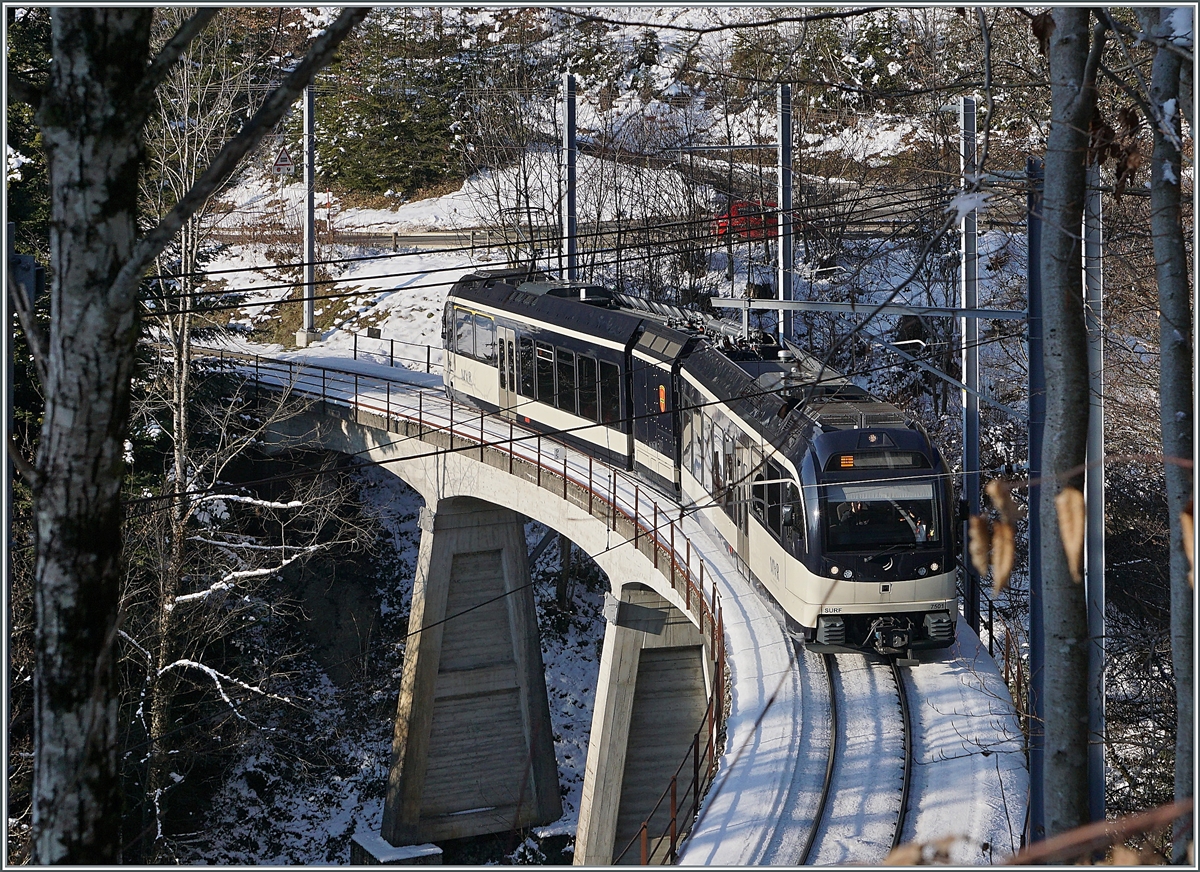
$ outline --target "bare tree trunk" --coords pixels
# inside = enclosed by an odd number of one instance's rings
[[[347,8],[314,43],[312,49],[164,220],[139,240],[136,222],[138,183],[144,160],[142,129],[158,83],[217,10],[203,9],[191,16],[153,59],[149,53],[152,9],[119,6],[96,8],[61,7],[53,10],[51,39],[54,61],[37,116],[47,150],[50,183],[51,317],[45,360],[45,408],[34,489],[37,548],[34,610],[37,621],[34,719],[33,856],[38,863],[117,863],[120,858],[120,801],[117,752],[117,703],[114,663],[121,575],[121,490],[137,327],[136,302],[142,274],[180,227],[229,175],[267,129],[273,126],[367,10]]]
[[[1161,424],[1170,529],[1171,646],[1176,692],[1177,717],[1173,790],[1177,801],[1193,795],[1194,762],[1192,755],[1193,727],[1193,591],[1188,581],[1188,567],[1182,545],[1181,514],[1192,495],[1192,470],[1181,463],[1193,459],[1193,404],[1192,365],[1193,331],[1191,298],[1181,214],[1181,191],[1180,56],[1162,47],[1156,51],[1152,72],[1150,107],[1161,116],[1147,119],[1154,134],[1151,195],[1151,224],[1159,302]],[[1173,833],[1173,863],[1184,862],[1190,834],[1190,818],[1180,818]],[[1139,10],[1142,22],[1151,36],[1170,36],[1157,32],[1159,8]]]
[[[1072,578],[1058,531],[1057,494],[1066,486],[1081,489],[1089,411],[1087,336],[1083,310],[1080,232],[1085,197],[1088,132],[1095,105],[1095,69],[1104,33],[1098,30],[1089,56],[1089,10],[1058,7],[1053,10],[1054,28],[1049,45],[1052,121],[1046,148],[1042,279],[1044,292],[1046,411],[1042,498],[1043,537],[1042,541],[1043,611],[1046,652],[1044,671],[1045,707],[1045,763],[1044,768],[1045,834],[1047,838],[1089,821],[1087,777],[1088,715],[1087,695],[1088,633],[1084,587]]]
[[[36,491],[38,551],[35,605],[38,627],[35,693],[34,860],[40,863],[114,863],[119,861],[120,803],[116,746],[117,704],[113,663],[121,573],[120,492],[134,347],[136,342],[135,285],[114,285],[114,279],[131,254],[136,237],[137,180],[143,156],[140,121],[128,108],[145,70],[152,10],[128,8],[58,8],[53,15],[51,81],[41,113],[51,181],[51,310],[48,369]]]

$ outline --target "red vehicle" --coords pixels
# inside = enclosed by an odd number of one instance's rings
[[[778,237],[777,208],[776,203],[771,201],[760,202],[754,201],[736,200],[731,203],[730,208],[716,215],[714,222],[714,231],[717,236],[724,236],[732,233],[743,239],[755,239],[774,238]]]

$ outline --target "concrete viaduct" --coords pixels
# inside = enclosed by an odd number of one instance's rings
[[[382,831],[355,836],[352,863],[432,862],[430,842],[550,822],[562,812],[521,515],[563,533],[601,566],[613,585],[603,644],[575,847],[575,864],[663,863],[746,865],[769,861],[765,853],[779,823],[760,811],[781,806],[800,754],[800,687],[789,638],[737,571],[714,531],[669,499],[582,454],[502,419],[447,400],[438,378],[359,361],[350,373],[345,358],[254,358],[222,352],[263,386],[290,394],[304,410],[272,426],[273,443],[315,445],[375,461],[413,487],[425,500],[408,641],[399,698]]]

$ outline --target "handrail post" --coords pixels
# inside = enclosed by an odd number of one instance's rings
[[[357,424],[358,422],[359,388],[358,375],[356,372],[354,378],[354,390],[352,404],[354,411],[354,419]]]
[[[989,656],[994,657],[993,645],[994,629],[994,602],[989,596],[988,601],[988,620],[989,640],[988,644],[989,652]]]
[[[658,570],[658,557],[659,549],[658,545],[659,539],[658,529],[659,523],[658,519],[659,513],[659,508],[656,500],[653,504],[653,524],[652,529],[653,535],[651,539],[651,545],[653,553],[653,564],[655,569]]]
[[[389,337],[389,366],[394,368],[394,349],[395,341],[393,337]]]
[[[515,450],[514,433],[514,423],[510,418],[510,431],[508,448],[509,456],[509,475],[513,475],[513,467]]]
[[[452,452],[454,449],[454,399],[452,394],[450,397],[449,422],[449,445],[448,450]]]
[[[541,451],[541,435],[540,432],[537,436],[537,453],[536,460],[537,466],[536,479],[537,487],[541,487],[542,472]]]
[[[588,460],[588,513],[591,517],[593,513],[593,457],[589,453]]]
[[[634,507],[634,535],[633,542],[635,550],[639,548],[640,528],[639,519],[640,485],[635,484]]]
[[[353,344],[353,354],[352,359],[357,360],[358,336],[357,332],[352,332]]]
[[[385,381],[386,397],[385,406],[386,428],[390,433],[391,424],[390,403],[390,381]]]
[[[563,466],[563,498],[565,502],[568,498],[568,480],[567,476],[568,470],[568,460],[567,451],[564,447]]]
[[[641,859],[640,864],[644,866],[648,865],[648,821],[643,821],[640,834],[640,847]]]
[[[675,588],[675,582],[677,563],[675,556],[675,522],[672,518],[670,522],[670,581],[673,591]]]
[[[427,351],[426,372],[429,373],[431,372],[431,346],[427,345]]]
[[[423,421],[423,391],[418,390],[418,437],[423,439],[424,434]]]
[[[321,375],[322,401],[325,402],[326,398],[326,377],[327,371],[325,367],[321,367]]]
[[[692,794],[692,805],[691,818],[694,819],[698,811],[699,796],[700,790],[699,778],[700,740],[701,730],[697,730],[694,737],[693,746],[693,771]]]
[[[610,472],[611,504],[610,502],[611,512],[611,530],[615,531],[617,524],[617,506],[616,501],[617,497],[616,472],[614,468]]]
[[[485,413],[481,409],[480,416],[480,462],[483,463],[485,459],[484,455],[485,451],[484,420]]]

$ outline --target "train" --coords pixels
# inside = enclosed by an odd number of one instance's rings
[[[921,423],[894,405],[879,400],[792,343],[734,321],[519,267],[464,274],[449,291],[443,314],[444,383],[449,396],[543,432],[653,484],[711,522],[742,571],[785,623],[786,630],[812,650],[911,657],[914,650],[948,647],[954,642],[958,612],[956,506],[945,460]]]

